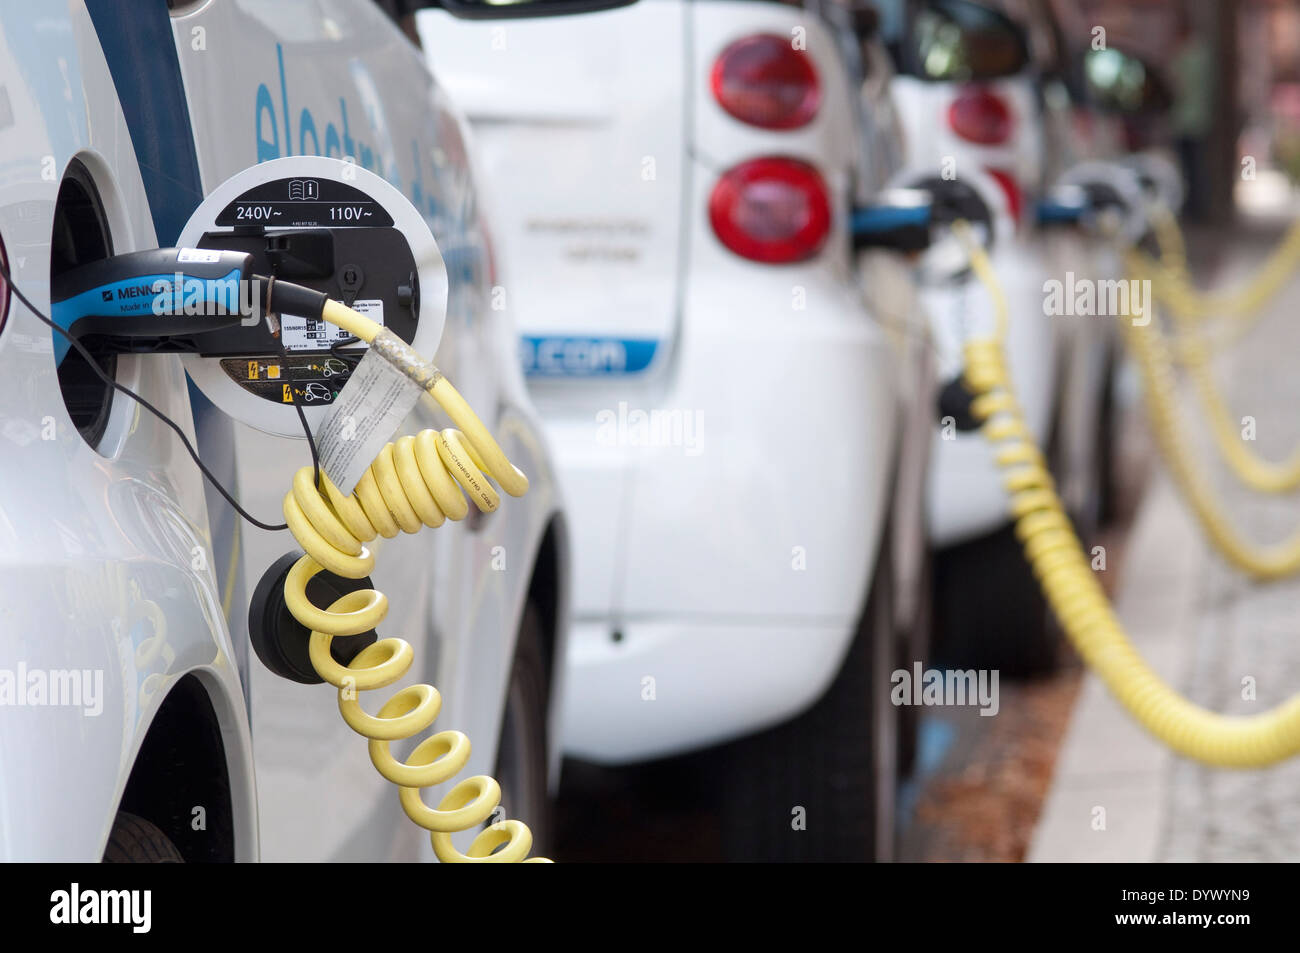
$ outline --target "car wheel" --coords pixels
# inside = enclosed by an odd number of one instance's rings
[[[937,552],[934,562],[934,662],[941,668],[995,670],[1005,677],[1022,678],[1051,673],[1057,666],[1062,635],[1010,525],[991,534]]]
[[[893,855],[895,817],[897,712],[889,699],[889,677],[897,653],[891,595],[893,585],[888,542],[882,544],[868,602],[844,662],[826,693],[807,712],[784,724],[728,745],[719,752],[720,821],[725,854],[730,861],[851,861],[890,860]]]
[[[184,863],[184,858],[163,831],[147,820],[120,810],[116,816],[103,857],[103,863]]]
[[[543,627],[539,610],[531,603],[526,603],[523,613],[508,688],[500,738],[495,776],[502,788],[502,805],[508,817],[521,820],[529,826],[534,838],[533,856],[544,855],[550,846],[552,833],[551,813],[552,805],[548,785],[548,752],[547,735],[549,700],[549,683],[543,648]]]

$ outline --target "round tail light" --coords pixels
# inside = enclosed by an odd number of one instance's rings
[[[1001,97],[981,86],[971,86],[962,90],[948,109],[948,121],[954,132],[963,139],[980,145],[1000,145],[1010,140],[1014,126],[1014,118],[1008,105]]]
[[[725,49],[714,63],[711,78],[712,93],[724,110],[740,121],[766,129],[783,130],[798,128],[810,122],[819,108],[821,96],[819,81],[810,57],[803,51],[794,49],[789,37],[763,34],[744,38],[734,42]]]
[[[725,173],[713,188],[709,203],[710,220],[719,239],[728,249],[745,258],[764,263],[789,263],[807,259],[817,254],[829,234],[831,218],[828,191],[824,180],[814,167],[802,161],[785,158],[764,158],[744,162]]]

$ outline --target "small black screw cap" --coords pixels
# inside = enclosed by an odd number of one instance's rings
[[[977,430],[981,423],[973,416],[972,407],[975,396],[966,386],[962,376],[957,375],[940,389],[938,397],[938,411],[941,424],[944,418],[951,417],[958,431],[965,432]]]
[[[318,684],[323,682],[310,661],[309,652],[310,630],[295,619],[285,603],[283,590],[286,576],[303,553],[291,551],[272,563],[256,586],[249,607],[249,635],[254,651],[268,670],[284,678],[304,684]],[[373,587],[370,578],[348,579],[323,570],[308,583],[307,596],[315,606],[327,607],[344,594]],[[359,635],[333,638],[330,655],[339,663],[346,666],[365,648],[378,640],[374,629]]]

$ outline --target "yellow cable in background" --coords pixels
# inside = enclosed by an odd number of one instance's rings
[[[1150,202],[1145,209],[1155,240],[1158,257],[1156,261],[1136,249],[1130,249],[1127,254],[1140,273],[1150,276],[1156,300],[1163,301],[1179,321],[1180,331],[1172,342],[1171,357],[1178,364],[1193,367],[1203,364],[1209,348],[1225,349],[1234,345],[1252,329],[1264,304],[1262,299],[1257,309],[1239,317],[1214,336],[1212,342],[1200,336],[1198,324],[1208,323],[1208,314],[1216,303],[1205,300],[1192,282],[1188,273],[1186,245],[1174,214],[1164,203]],[[1230,310],[1213,312],[1219,316],[1234,316]]]
[[[1219,767],[1249,768],[1270,765],[1300,753],[1300,696],[1293,697],[1272,710],[1252,716],[1225,716],[1193,704],[1161,680],[1131,644],[1093,572],[1057,494],[1048,467],[1027,426],[1010,382],[1003,342],[1008,321],[1007,302],[987,256],[964,221],[953,228],[967,249],[973,270],[991,296],[997,318],[994,335],[969,339],[965,345],[966,383],[976,396],[972,408],[985,436],[994,444],[996,464],[1004,470],[1017,536],[1051,606],[1075,648],[1130,713],[1159,740],[1185,756]]]
[[[364,544],[380,536],[390,538],[465,517],[468,511],[462,487],[482,512],[494,511],[500,498],[483,474],[488,474],[510,495],[520,497],[528,490],[528,478],[510,462],[476,414],[440,372],[401,341],[364,316],[333,300],[327,302],[321,317],[384,352],[407,376],[419,381],[459,428],[422,432],[385,445],[350,496],[344,497],[324,473],[320,489],[313,484],[313,467],[300,468],[284,501],[286,523],[306,554],[292,567],[284,585],[286,604],[297,621],[311,629],[310,658],[319,676],[338,688],[339,711],[347,724],[368,740],[371,761],[382,776],[399,787],[401,805],[412,821],[430,832],[432,847],[442,862],[540,862],[545,858],[527,858],[533,842],[528,826],[514,819],[494,824],[479,833],[465,855],[452,845],[451,833],[473,829],[490,818],[500,800],[500,785],[488,776],[474,776],[456,783],[434,810],[424,803],[420,789],[445,782],[463,769],[470,756],[470,740],[460,731],[441,731],[421,741],[403,763],[390,754],[390,744],[428,730],[439,714],[442,699],[436,689],[424,683],[405,688],[390,697],[374,716],[363,711],[356,694],[388,686],[404,676],[413,662],[413,647],[400,638],[384,638],[361,651],[345,668],[329,654],[332,638],[364,633],[380,625],[388,610],[387,597],[372,588],[348,593],[323,610],[307,600],[306,583],[323,568],[352,580],[370,575],[375,558]]]
[[[1262,548],[1244,540],[1236,531],[1220,507],[1210,481],[1194,461],[1191,449],[1179,428],[1174,372],[1168,346],[1155,322],[1139,327],[1121,317],[1120,322],[1127,343],[1143,378],[1145,403],[1158,446],[1177,483],[1213,545],[1230,563],[1258,579],[1278,579],[1300,571],[1300,533],[1282,543]]]
[[[1205,410],[1216,448],[1235,476],[1246,486],[1259,492],[1284,493],[1300,487],[1300,447],[1284,462],[1265,460],[1244,445],[1228,404],[1214,378],[1211,363],[1212,350],[1229,347],[1254,325],[1263,306],[1275,296],[1300,262],[1299,226],[1295,226],[1264,267],[1233,296],[1200,295],[1187,279],[1185,244],[1173,213],[1163,205],[1153,204],[1146,210],[1157,238],[1164,273],[1173,275],[1183,297],[1164,295],[1164,300],[1174,317],[1177,331],[1167,352],[1170,362],[1184,365]],[[1230,298],[1247,309],[1231,313],[1242,319],[1233,324],[1234,333],[1219,336],[1212,348],[1200,332],[1201,319],[1214,308],[1231,309]],[[1151,274],[1154,264],[1148,256],[1131,250],[1126,254],[1130,275]],[[1152,280],[1157,291],[1162,287],[1158,272]],[[1163,360],[1164,352],[1155,356]]]
[[[1172,211],[1154,203],[1147,210],[1161,252],[1161,263],[1143,255],[1144,273],[1154,275],[1153,284],[1157,296],[1176,312],[1189,319],[1202,321],[1217,317],[1231,317],[1246,321],[1252,320],[1265,305],[1275,297],[1300,264],[1300,221],[1293,225],[1262,267],[1238,288],[1229,292],[1201,293],[1193,286],[1187,273],[1185,245]]]
[[[1213,375],[1210,346],[1202,337],[1193,319],[1175,309],[1174,318],[1180,332],[1173,343],[1179,347],[1183,364],[1206,414],[1215,445],[1231,471],[1244,485],[1259,492],[1284,493],[1300,487],[1300,448],[1294,451],[1285,462],[1276,462],[1264,459],[1246,447],[1232,413]],[[1173,366],[1171,349],[1163,347],[1151,356],[1159,362]],[[1127,264],[1131,275],[1139,275],[1142,261],[1140,257],[1130,253]]]

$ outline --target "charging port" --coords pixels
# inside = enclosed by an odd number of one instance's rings
[[[76,267],[110,257],[113,252],[111,238],[99,193],[89,172],[82,163],[74,159],[69,165],[59,189],[53,220],[50,274],[52,284],[59,276]],[[114,392],[93,370],[84,357],[74,349],[68,353],[58,368],[58,378],[66,409],[82,438],[92,447],[97,447],[105,432],[111,411]],[[115,354],[91,340],[85,345],[110,378],[115,376],[117,360]]]

